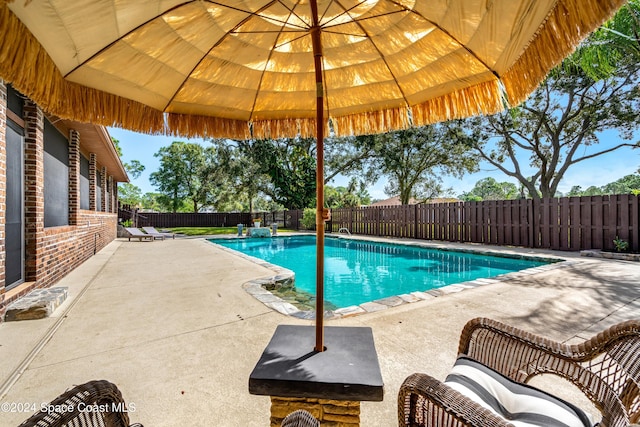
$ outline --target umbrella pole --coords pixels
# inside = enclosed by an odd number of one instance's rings
[[[324,165],[324,94],[322,68],[322,49],[317,4],[316,0],[311,0],[310,4],[313,18],[313,25],[311,32],[316,82],[317,102],[316,110],[317,114],[316,121],[317,156],[316,179],[316,244],[317,248],[316,259],[316,342],[314,350],[320,352],[324,351],[324,333],[323,329],[324,319],[324,228],[325,221],[324,216],[324,175],[323,171]]]

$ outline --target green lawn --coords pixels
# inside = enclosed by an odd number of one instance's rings
[[[212,235],[231,234],[237,234],[237,226],[232,227],[184,227],[170,228],[171,232],[178,234],[181,234],[189,236]],[[283,229],[279,228],[278,231],[295,231],[290,229]],[[246,234],[246,229],[244,229],[242,234]]]

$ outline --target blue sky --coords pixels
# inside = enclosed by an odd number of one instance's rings
[[[558,190],[566,194],[574,185],[579,185],[584,189],[592,185],[601,186],[629,174],[636,172],[640,166],[640,149],[623,148],[615,152],[582,162],[571,167],[567,172]],[[174,140],[188,141],[206,144],[204,140],[172,137],[146,135],[116,128],[108,128],[110,135],[119,140],[123,153],[123,161],[139,160],[146,168],[142,175],[132,183],[140,187],[143,193],[155,191],[149,180],[149,175],[159,167],[159,161],[154,155],[161,147],[169,145]],[[444,177],[444,186],[453,188],[453,195],[457,196],[463,192],[471,190],[477,181],[483,178],[492,177],[499,181],[517,182],[505,175],[487,163],[483,163],[479,172],[466,175],[461,179]],[[620,141],[616,132],[607,132],[601,136],[601,142],[600,146],[585,147],[582,154],[587,154],[616,144]],[[385,199],[389,196],[384,194],[385,180],[380,180],[369,188],[369,193],[373,199]],[[341,177],[329,185],[346,185],[348,179]],[[528,165],[529,161],[526,156],[520,159],[521,165]],[[636,142],[640,137],[640,132],[636,132]]]

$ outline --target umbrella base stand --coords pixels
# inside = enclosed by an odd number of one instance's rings
[[[249,378],[249,390],[250,394],[271,396],[271,425],[278,425],[287,414],[299,409],[306,409],[321,421],[321,425],[337,425],[352,427],[359,426],[361,401],[383,401],[383,383],[371,328],[363,327],[325,327],[325,351],[317,353],[314,349],[314,326],[279,325]]]
[[[307,398],[294,398],[271,396],[271,410],[270,427],[277,427],[281,426],[283,419],[289,414],[299,409],[304,409],[311,413],[315,418],[319,420],[321,426],[326,425],[345,427],[356,427],[360,425],[360,401],[350,401]]]

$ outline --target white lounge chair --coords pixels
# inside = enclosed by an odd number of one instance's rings
[[[172,237],[170,238],[175,239],[175,234],[173,233],[160,232],[158,231],[153,227],[142,227],[142,228],[147,234],[156,236],[157,235],[167,238]]]
[[[145,240],[155,241],[155,237],[152,235],[144,233],[138,229],[137,228],[128,227],[124,229],[129,233],[128,239],[130,242],[131,238],[136,238],[140,241]],[[164,237],[161,238],[164,239]]]

